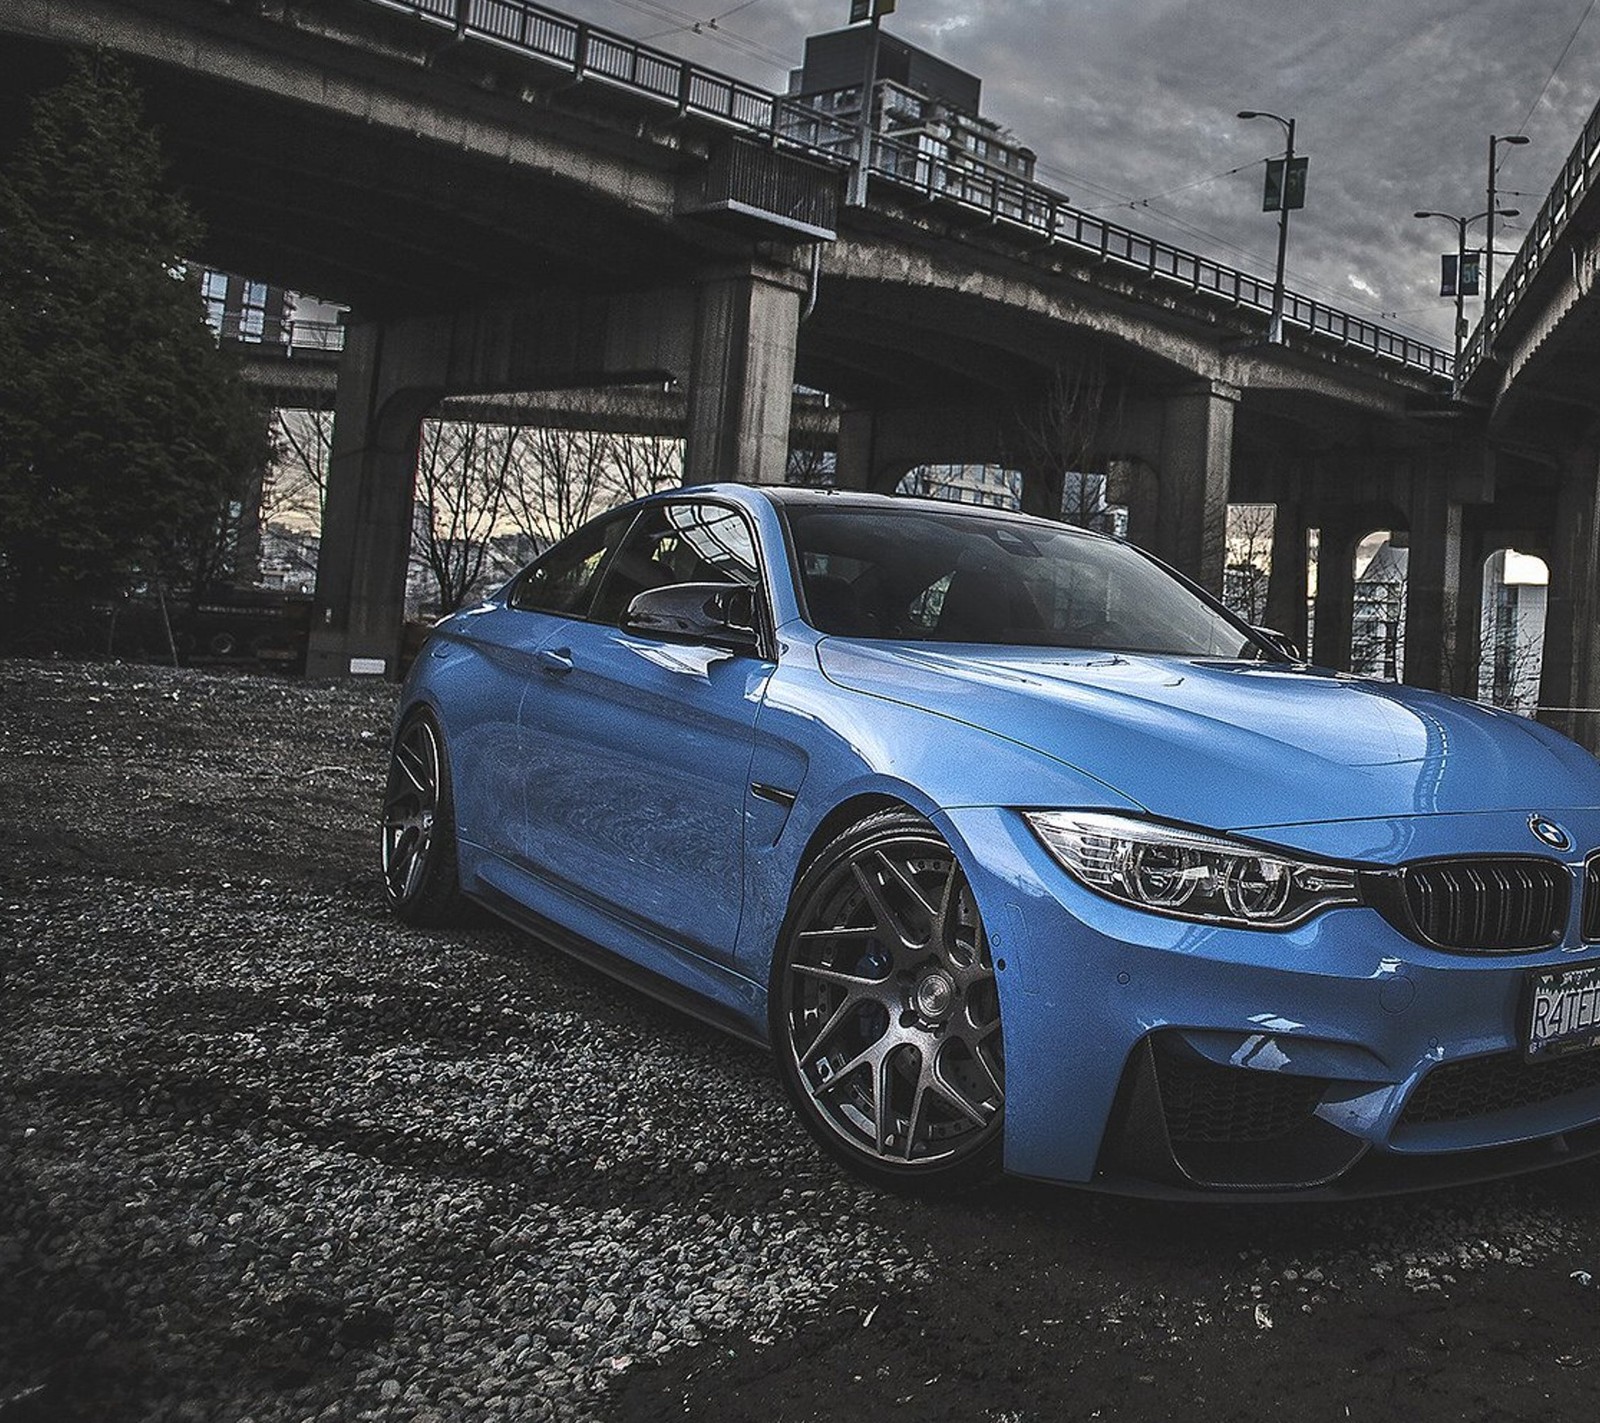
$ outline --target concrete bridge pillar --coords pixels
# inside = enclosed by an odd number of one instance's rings
[[[422,416],[445,396],[690,381],[697,334],[717,330],[718,300],[684,286],[606,296],[542,294],[445,313],[350,325],[338,377],[333,443],[307,669],[310,676],[397,675],[416,460]],[[707,404],[722,391],[700,369],[701,437],[724,435],[736,450],[752,426],[740,397],[759,387],[750,370],[763,367],[761,358],[724,349],[733,372],[733,396],[708,413]],[[749,470],[782,472],[792,391],[792,361],[763,388],[766,404],[783,409],[776,457],[757,439],[758,453],[748,461],[733,456],[719,478],[753,478]],[[737,295],[720,310],[738,309]]]
[[[1214,381],[1200,381],[1166,397],[1159,407],[1159,435],[1153,442],[1146,433],[1140,453],[1153,448],[1158,498],[1130,504],[1130,538],[1216,595],[1222,592],[1235,408],[1241,393],[1237,387]]]
[[[685,483],[690,485],[723,481],[782,484],[786,473],[792,410],[796,342],[805,277],[791,267],[755,263],[709,274],[697,287],[693,349],[688,380],[688,409],[685,454]]]
[[[1020,501],[1021,513],[1057,520],[1062,519],[1065,488],[1065,474],[1058,468],[1023,468]]]
[[[867,492],[889,492],[883,484],[888,472],[880,467],[877,412],[870,408],[862,407],[842,411],[839,418],[839,430],[836,450],[835,481],[837,488]]]
[[[1303,477],[1297,469],[1280,476],[1279,496],[1275,504],[1267,595],[1263,614],[1264,625],[1283,634],[1309,655],[1307,608],[1308,567],[1307,524]]]
[[[1549,560],[1550,573],[1538,717],[1600,755],[1600,605],[1600,452],[1587,445],[1568,464],[1559,493]]]
[[[1354,604],[1354,557],[1356,545],[1366,530],[1354,522],[1335,518],[1325,518],[1319,532],[1314,637],[1312,659],[1317,665],[1347,671],[1350,663]]]
[[[384,329],[376,323],[348,326],[340,363],[334,427],[306,671],[307,677],[395,676],[412,531],[413,490],[422,417],[437,393],[419,390],[386,394],[382,377]]]
[[[948,406],[935,407],[855,408],[841,412],[836,449],[836,483],[838,488],[890,494],[909,471],[922,464],[975,464],[1000,462],[1005,448],[993,408]]]
[[[1409,556],[1406,577],[1405,648],[1403,679],[1408,684],[1448,691],[1457,690],[1462,675],[1457,646],[1459,593],[1462,579],[1462,504],[1453,495],[1448,475],[1430,461],[1420,461],[1413,472],[1410,508]]]
[[[1452,689],[1457,695],[1477,699],[1483,651],[1483,575],[1487,548],[1484,530],[1470,520],[1464,519],[1460,537],[1459,571],[1456,599],[1456,623],[1454,639],[1456,675],[1452,679]]]

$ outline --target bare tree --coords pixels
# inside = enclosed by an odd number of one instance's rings
[[[506,512],[512,523],[536,538],[551,543],[573,530],[605,506],[601,501],[608,455],[608,436],[594,432],[547,427],[522,428],[515,432],[515,455],[506,489]]]
[[[1227,560],[1224,571],[1224,601],[1231,610],[1251,624],[1259,626],[1265,619],[1272,560],[1272,546],[1276,513],[1274,505],[1249,503],[1228,505],[1226,541]]]
[[[1110,528],[1111,516],[1105,472],[1098,467],[1122,422],[1120,399],[1109,399],[1105,361],[1094,356],[1073,367],[1055,366],[1039,402],[1019,412],[1013,449],[1006,451],[1006,463],[1046,478],[1052,485],[1059,483],[1064,493],[1059,517],[1069,523],[1102,530]]]
[[[652,435],[614,435],[609,440],[611,466],[614,473],[615,502],[622,502],[682,483],[684,463],[683,442],[676,438]]]
[[[1536,634],[1524,621],[1515,602],[1497,600],[1496,605],[1484,607],[1480,629],[1481,660],[1477,687],[1472,690],[1479,700],[1529,716],[1537,709],[1543,661],[1542,629]],[[1504,599],[1505,585],[1501,585],[1498,599]]]
[[[545,543],[556,541],[607,508],[682,482],[683,441],[670,436],[532,426],[516,430],[515,451],[506,485],[506,514],[522,531]],[[622,413],[625,393],[603,393],[596,402],[598,417]]]
[[[417,517],[413,537],[414,555],[428,568],[438,592],[439,612],[446,615],[458,609],[485,571],[490,542],[506,508],[506,493],[517,457],[518,429],[466,421],[428,421],[422,425],[417,472]]]
[[[813,487],[832,487],[836,480],[836,454],[832,451],[806,445],[791,445],[788,454],[785,475],[785,483]]]
[[[326,498],[333,429],[333,414],[329,411],[290,409],[275,409],[270,427],[274,460],[263,492],[261,517],[264,522],[277,517],[320,527]]]

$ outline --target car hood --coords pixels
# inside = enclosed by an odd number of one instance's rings
[[[952,718],[1026,745],[1105,783],[1157,815],[1225,830],[1426,814],[1518,810],[1526,812],[1600,806],[1600,762],[1574,743],[1524,718],[1433,692],[1305,667],[1138,654],[962,645],[895,644],[828,638],[817,646],[821,670],[836,685]]]

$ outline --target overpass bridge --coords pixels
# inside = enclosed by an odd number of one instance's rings
[[[866,205],[842,202],[856,134],[816,111],[525,0],[264,0],[11,0],[0,14],[0,123],[15,124],[20,97],[49,79],[63,49],[99,45],[135,65],[180,183],[209,226],[203,260],[348,303],[311,671],[338,675],[357,658],[394,658],[419,419],[444,399],[612,385],[670,391],[681,409],[688,479],[783,479],[796,381],[828,393],[837,416],[840,482],[886,489],[913,463],[992,460],[1022,467],[1026,508],[1058,510],[1063,463],[1034,438],[1060,416],[1061,388],[1094,389],[1095,419],[1073,433],[1075,466],[1111,471],[1137,540],[1207,585],[1220,588],[1229,498],[1278,506],[1269,620],[1303,640],[1307,529],[1322,534],[1315,655],[1337,666],[1349,657],[1353,543],[1374,527],[1410,530],[1408,680],[1475,687],[1476,579],[1461,577],[1463,530],[1540,485],[1538,461],[1486,443],[1486,415],[1450,398],[1446,354],[1291,291],[1281,345],[1265,344],[1271,284],[1083,212],[1048,188],[874,138]]]
[[[1600,752],[1600,294],[1600,108],[1596,106],[1530,226],[1524,242],[1464,352],[1462,382],[1465,397],[1484,414],[1487,440],[1530,470],[1526,500],[1513,517],[1521,526],[1518,547],[1544,556],[1551,570],[1540,695],[1541,716]]]

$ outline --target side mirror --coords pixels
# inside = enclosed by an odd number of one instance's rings
[[[686,583],[660,587],[640,593],[631,600],[621,623],[625,630],[660,639],[706,644],[739,653],[756,653],[758,646],[753,589],[739,585],[707,583]]]
[[[1271,629],[1252,626],[1250,630],[1256,638],[1287,660],[1293,662],[1301,662],[1305,660],[1303,652],[1287,635]]]

